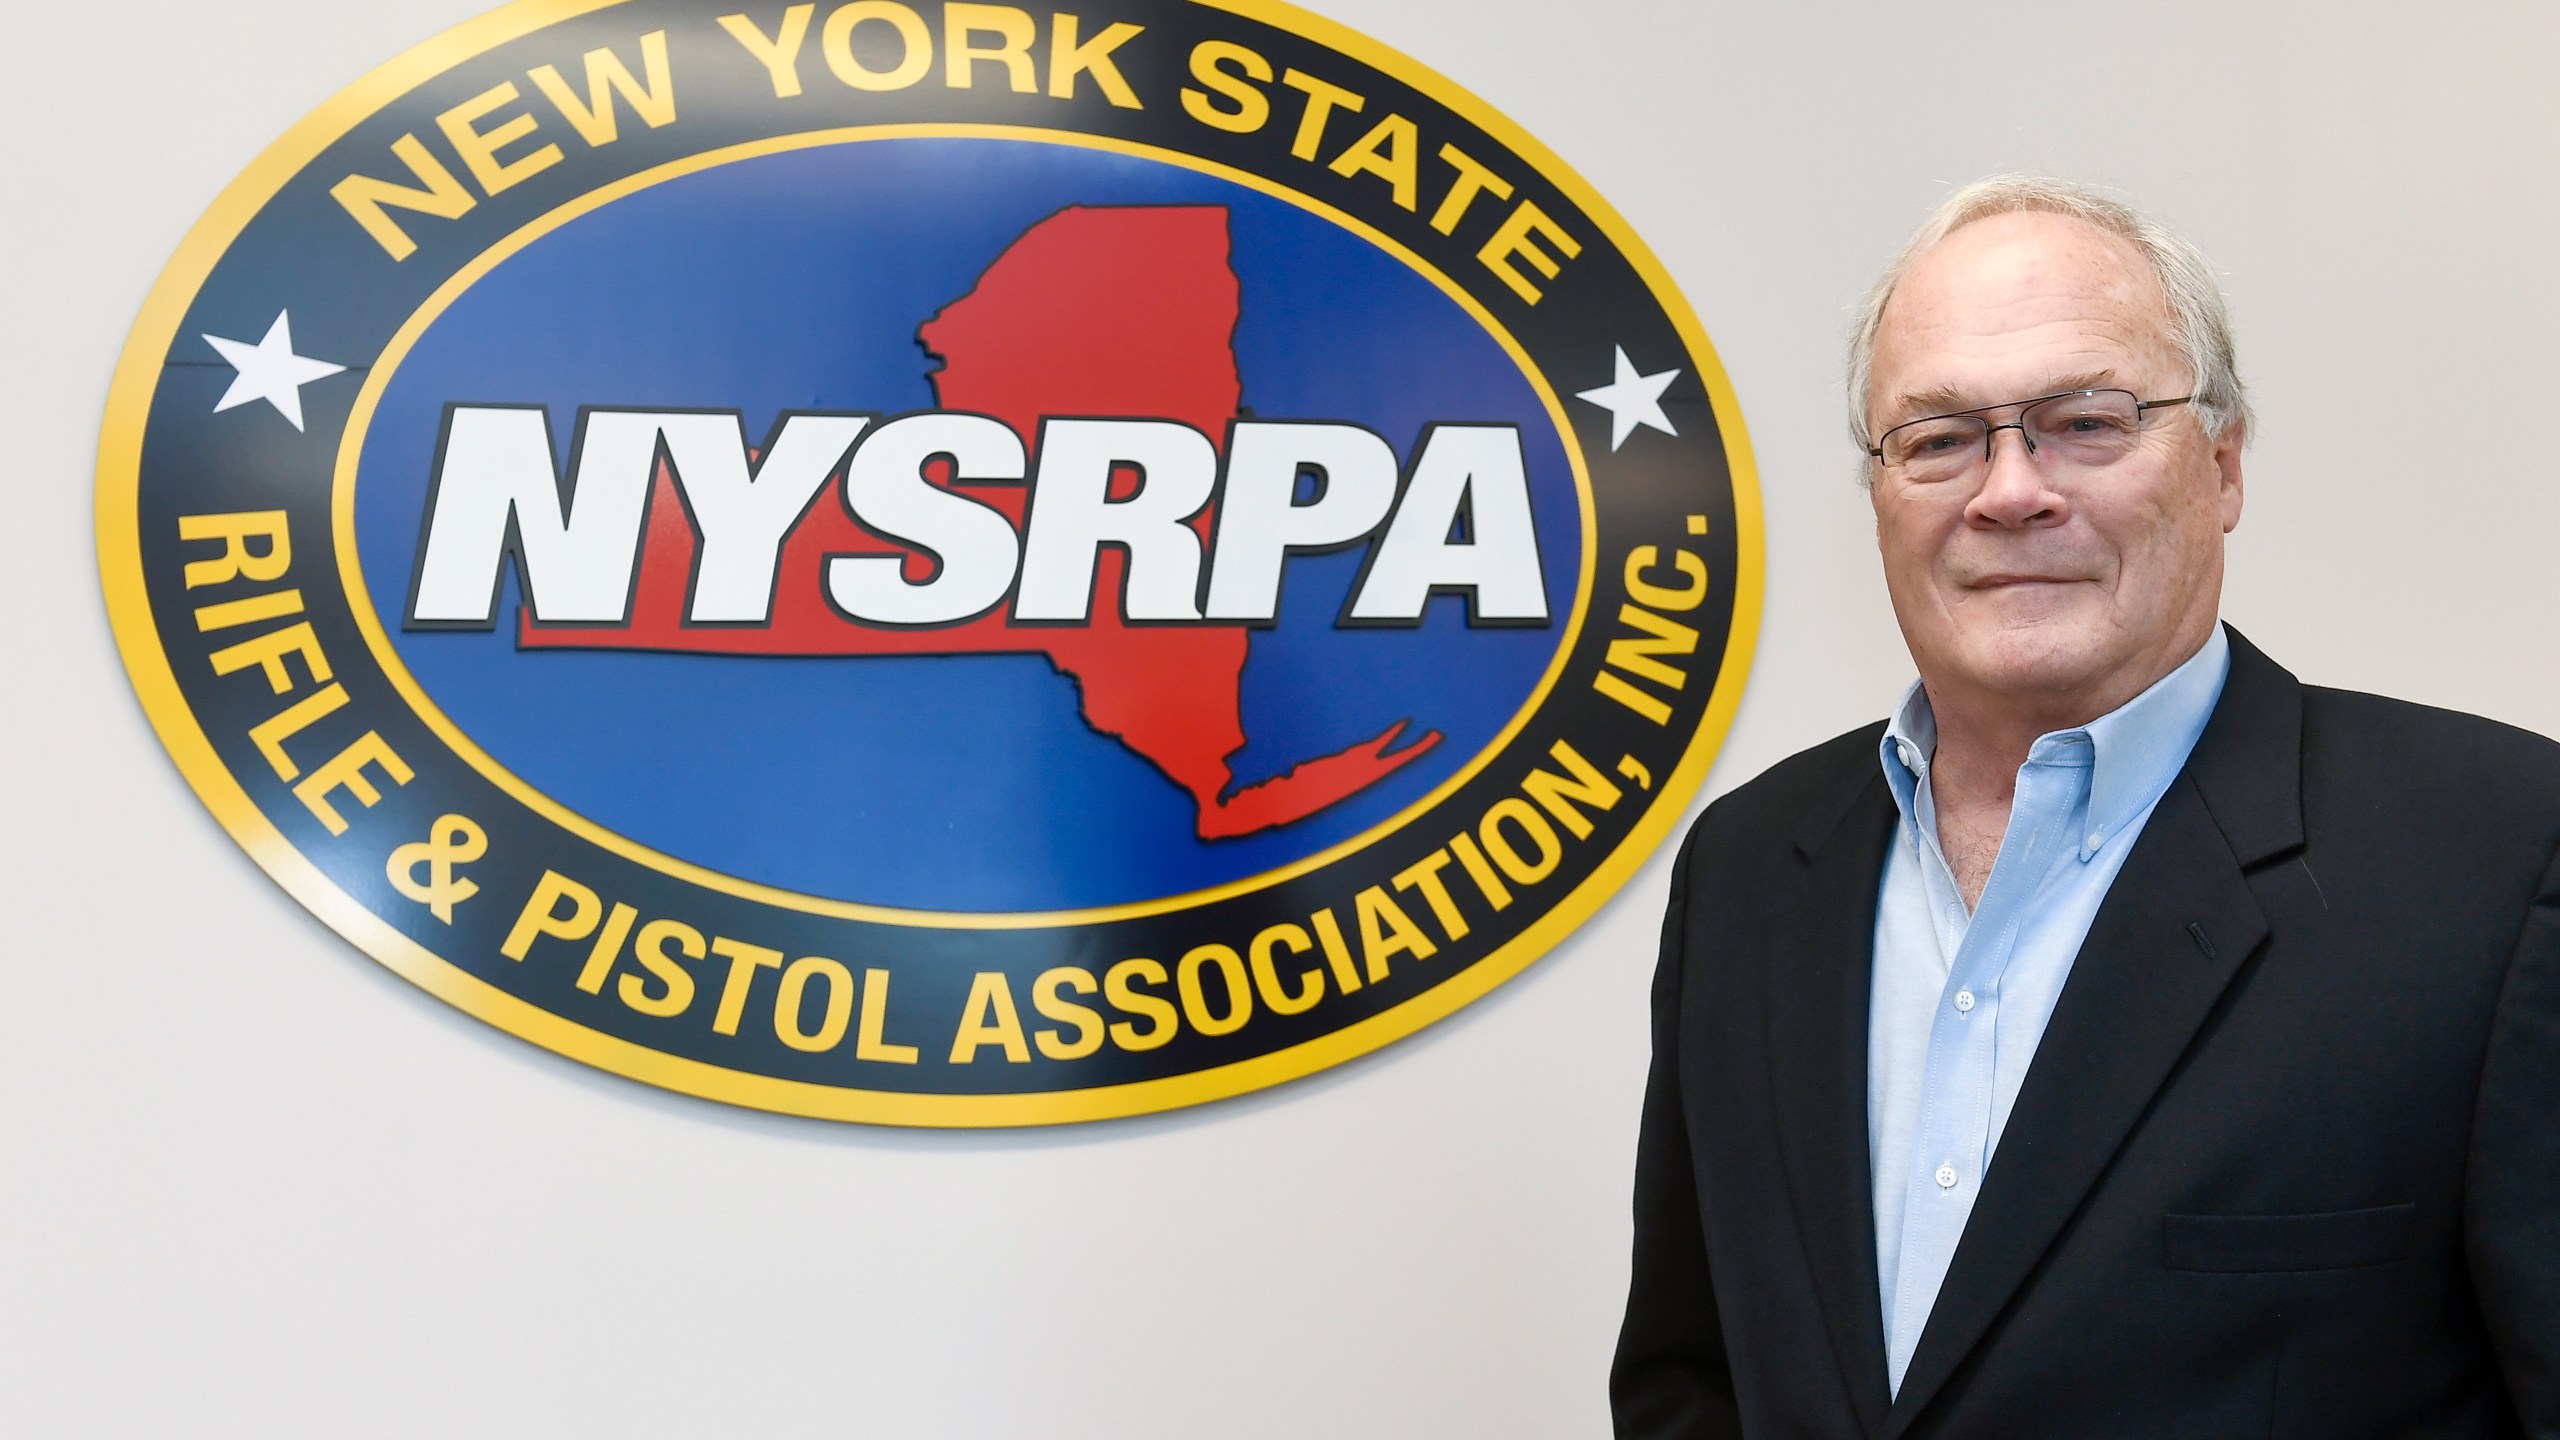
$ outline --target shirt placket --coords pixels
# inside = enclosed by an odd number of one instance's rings
[[[2027,903],[2065,838],[2062,831],[2084,770],[2031,761],[2020,772],[2003,846],[1971,920],[1962,920],[1960,894],[1931,835],[1923,849],[1936,908],[1956,905],[1955,924],[1940,923],[1939,934],[1958,936],[1944,989],[1932,1022],[1920,1111],[1905,1190],[1903,1237],[1898,1263],[1891,1359],[1897,1384],[1964,1227],[1989,1159],[1989,1133],[1996,1068],[2000,982],[2015,948]]]

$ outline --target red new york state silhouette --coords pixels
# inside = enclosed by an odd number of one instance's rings
[[[1129,626],[1121,613],[1125,556],[1115,548],[1100,554],[1092,621],[1083,627],[1010,626],[1007,608],[958,626],[885,630],[848,620],[824,600],[824,562],[836,554],[904,554],[909,579],[928,579],[932,563],[856,526],[842,502],[841,474],[831,476],[782,551],[771,624],[760,627],[689,627],[683,623],[697,538],[663,463],[653,488],[631,621],[626,627],[537,626],[519,611],[520,648],[603,648],[778,656],[1040,654],[1077,683],[1085,722],[1151,762],[1194,799],[1201,839],[1242,836],[1301,819],[1364,789],[1438,743],[1437,731],[1390,751],[1407,722],[1399,719],[1370,740],[1237,789],[1229,760],[1245,743],[1238,691],[1249,631],[1234,625]],[[1032,227],[985,271],[975,288],[920,327],[918,338],[944,365],[932,378],[941,408],[992,415],[1034,447],[1043,415],[1178,419],[1221,443],[1242,393],[1231,341],[1240,307],[1222,206],[1071,207]],[[1010,483],[953,486],[1022,524],[1028,488]],[[1134,471],[1114,476],[1115,499],[1134,493]],[[1193,522],[1206,538],[1212,516]]]

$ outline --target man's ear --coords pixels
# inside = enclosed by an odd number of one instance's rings
[[[2227,534],[2236,529],[2241,517],[2245,489],[2241,456],[2247,439],[2245,422],[2235,424],[2213,443],[2212,459],[2218,474],[2218,501],[2223,532]]]

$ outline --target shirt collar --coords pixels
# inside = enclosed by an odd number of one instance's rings
[[[2087,860],[2156,802],[2183,767],[2218,702],[2229,671],[2229,641],[2218,623],[2196,654],[2126,704],[2080,728],[2041,735],[2030,752],[2030,764],[2058,760],[2085,741],[2093,757],[2087,814],[2089,823],[2079,854]],[[1920,681],[1912,682],[1880,741],[1880,761],[1904,816],[1924,825],[1932,824],[1924,790],[1937,739],[1934,715]]]
[[[1906,819],[1923,822],[1931,818],[1921,814],[1928,804],[1920,789],[1927,777],[1934,755],[1936,736],[1934,716],[1921,682],[1914,679],[1897,706],[1880,743],[1880,759],[1889,784]]]

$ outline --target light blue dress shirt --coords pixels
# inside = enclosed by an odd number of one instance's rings
[[[2096,912],[2158,801],[2183,766],[2218,700],[2229,669],[2229,643],[2218,625],[2197,654],[2126,705],[2086,726],[2042,735],[2018,773],[2008,826],[1977,908],[1970,915],[1940,846],[1930,780],[1937,730],[1924,690],[1915,682],[1884,735],[1880,757],[1902,818],[1883,872],[1874,943],[1868,1062],[1869,1136],[1881,1300],[1891,1384],[1897,1394],[2036,1050]]]

